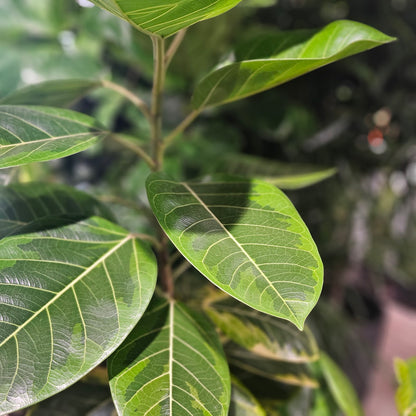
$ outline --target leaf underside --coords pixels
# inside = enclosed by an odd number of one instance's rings
[[[240,383],[236,378],[232,378],[232,391],[230,409],[229,416],[266,416],[266,413],[257,400],[245,386]]]
[[[87,194],[72,188],[63,185],[40,183],[25,183],[21,184],[12,184],[8,186],[0,186],[0,239],[8,236],[34,232],[59,227],[83,220],[93,216],[99,216],[112,221],[112,215],[105,206]]]
[[[69,110],[46,107],[30,106],[14,106],[0,105],[0,168],[16,166],[34,162],[45,161],[65,157],[87,149],[106,134],[99,125],[91,118],[83,114]]]
[[[28,406],[55,394],[72,384],[110,355],[125,338],[140,318],[151,299],[156,281],[156,262],[153,254],[145,244],[135,240],[125,230],[95,216],[87,221],[49,231],[4,238],[0,243],[0,413],[9,412]]]
[[[182,304],[162,299],[155,298],[139,324],[109,360],[109,372],[111,392],[119,414],[126,416],[140,415],[159,416],[165,415],[176,416],[188,415],[197,416],[227,416],[230,397],[230,376],[223,350],[214,329],[205,318],[191,311]]]
[[[243,44],[235,51],[236,61],[210,73],[197,86],[192,101],[192,106],[196,109],[218,105],[244,98],[277,86],[325,65],[389,42],[394,39],[364,24],[346,20],[340,20],[329,24],[320,30],[300,30],[268,34],[258,37]]]
[[[146,33],[166,37],[175,33],[200,21],[215,17],[227,11],[237,5],[242,0],[142,0],[138,1],[124,0],[90,0],[96,5],[111,12],[122,19],[126,20],[138,29]]]
[[[213,178],[211,182],[199,182],[181,183],[173,181],[162,174],[150,174],[147,183],[148,196],[153,211],[165,232],[178,249],[202,274],[227,293],[255,309],[291,321],[301,329],[307,316],[318,300],[323,282],[323,267],[318,251],[306,226],[287,197],[272,185],[255,180],[221,177]]]

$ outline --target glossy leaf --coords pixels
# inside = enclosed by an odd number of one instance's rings
[[[4,238],[0,242],[0,413],[11,412],[42,400],[57,393],[72,384],[101,362],[117,348],[136,324],[146,308],[153,294],[156,278],[156,262],[153,254],[145,244],[138,241],[121,228],[105,220],[95,217],[87,221],[48,231]]]
[[[236,51],[235,61],[209,73],[197,86],[191,103],[196,110],[237,100],[277,86],[318,68],[341,59],[389,42],[394,39],[370,27],[360,23],[344,20],[332,22],[321,30],[301,30],[268,34],[258,37],[243,44]]]
[[[156,298],[151,305],[141,321],[124,343],[109,360],[110,387],[117,410],[120,415],[161,415],[180,416],[189,414],[195,416],[227,416],[231,391],[229,371],[221,345],[214,329],[206,318],[191,311],[182,304]]]
[[[232,378],[232,390],[231,397],[230,410],[228,416],[267,416],[264,410],[260,404],[250,391],[240,382],[236,378]]]
[[[266,358],[292,362],[308,362],[317,360],[319,356],[319,351],[315,340],[311,331],[307,328],[302,332],[293,327],[290,323],[271,316],[263,314],[252,309],[232,298],[229,297],[216,300],[208,304],[206,311],[217,327],[234,342],[256,354]]]
[[[0,168],[15,166],[34,162],[45,161],[65,157],[84,150],[89,147],[105,134],[100,126],[90,117],[70,110],[31,106],[0,106]]]
[[[227,293],[255,309],[291,321],[301,329],[307,316],[318,300],[321,291],[323,278],[323,267],[318,251],[306,226],[287,197],[272,185],[255,180],[221,177],[215,178],[210,182],[199,182],[181,183],[170,180],[162,174],[151,174],[147,182],[148,197],[153,211],[162,227],[176,247],[202,274]]]
[[[315,388],[319,386],[318,382],[313,376],[306,365],[302,363],[292,363],[267,359],[252,353],[230,342],[226,347],[226,352],[227,358],[232,370],[234,367],[261,377],[271,380],[295,386],[301,386]]]
[[[394,365],[399,386],[396,393],[396,404],[400,416],[416,416],[416,357],[405,361],[401,359],[396,359]]]
[[[353,387],[347,377],[332,359],[328,355],[321,351],[320,364],[321,370],[326,382],[333,397],[337,404],[344,414],[346,416],[363,416],[364,413],[356,393]]]
[[[0,186],[0,239],[8,236],[39,231],[69,224],[85,219],[95,215],[111,220],[113,215],[99,202],[87,194],[72,188],[63,185],[39,183],[25,183],[23,184],[14,184],[7,186]]]
[[[100,82],[92,80],[69,79],[67,80],[55,80],[43,82],[38,84],[30,85],[14,92],[0,100],[0,105],[37,105],[57,107],[68,107],[75,102],[102,84]]]
[[[90,0],[95,4],[127,21],[138,29],[148,34],[152,34],[167,37],[177,32],[182,29],[190,26],[197,22],[212,18],[225,12],[237,5],[242,0],[145,0],[139,1],[117,0]]]
[[[336,174],[336,168],[325,168],[309,165],[305,165],[281,162],[254,156],[238,154],[234,154],[229,156],[224,157],[218,167],[218,171],[248,177],[254,177],[263,180],[276,186],[281,189],[299,189],[316,184]]]

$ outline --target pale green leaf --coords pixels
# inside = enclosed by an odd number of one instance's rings
[[[232,390],[231,397],[230,410],[228,416],[267,416],[264,410],[260,404],[250,391],[238,380],[234,377],[232,377]]]
[[[157,416],[181,416],[185,415],[200,416],[227,416],[231,391],[230,376],[226,360],[220,343],[214,329],[206,318],[190,310],[180,303],[155,298],[142,320],[122,345],[109,360],[109,373],[111,390],[118,413],[124,416],[142,415]]]
[[[364,414],[361,404],[353,387],[347,377],[333,360],[328,355],[321,351],[321,356],[319,361],[323,376],[335,401],[344,414],[346,416],[363,416]]]
[[[87,194],[72,188],[63,185],[40,183],[26,183],[22,184],[14,184],[7,186],[0,186],[0,239],[8,236],[44,230],[73,223],[96,215],[111,220],[113,215],[102,204]]]
[[[313,185],[333,176],[336,172],[336,168],[325,168],[302,164],[280,162],[255,156],[239,154],[232,154],[222,158],[218,166],[218,171],[248,177],[255,177],[272,184],[282,189],[299,189]]]
[[[360,23],[344,20],[340,20],[332,23],[320,30],[301,30],[268,34],[260,36],[243,44],[236,50],[235,62],[226,65],[210,73],[197,85],[192,102],[194,109],[200,109],[237,100],[277,86],[313,70],[341,59],[392,41],[392,38],[370,27]]]
[[[313,376],[309,370],[308,366],[302,363],[294,363],[272,360],[259,356],[232,343],[228,343],[225,349],[228,361],[233,371],[234,368],[248,372],[266,379],[290,385],[307,387],[311,388],[315,388],[319,386],[318,382]]]
[[[169,36],[200,21],[215,17],[227,11],[237,5],[242,0],[143,0],[139,1],[123,0],[90,0],[95,4],[106,10],[127,21],[138,29],[148,34],[152,34],[164,37]]]
[[[148,196],[152,209],[163,229],[178,249],[202,274],[227,293],[255,309],[290,321],[300,328],[319,298],[323,281],[323,266],[315,244],[306,226],[289,200],[282,192],[271,185],[260,181],[237,178],[218,177],[209,182],[197,182],[181,183],[170,180],[164,174],[151,174],[147,182]]]
[[[103,219],[94,217],[86,221],[49,231],[3,238],[0,243],[0,414],[11,412],[42,400],[57,393],[75,382],[106,358],[119,346],[141,317],[151,299],[156,281],[156,260],[147,245],[136,240],[123,229]]]
[[[34,162],[45,161],[64,157],[85,150],[106,134],[102,129],[93,119],[83,114],[69,110],[46,107],[26,106],[6,106],[0,105],[0,168],[15,166]]]
[[[234,342],[256,354],[263,357],[282,361],[297,362],[308,362],[317,360],[319,356],[319,351],[315,340],[310,330],[306,326],[304,331],[300,331],[287,322],[271,316],[263,314],[252,309],[230,297],[222,297],[211,302],[206,306],[206,311],[217,327]]]
[[[0,100],[0,105],[37,105],[57,107],[68,107],[75,102],[102,84],[99,81],[75,79],[68,79],[66,80],[54,80],[28,86],[14,92]]]
[[[400,416],[416,416],[416,357],[405,361],[401,359],[396,359],[394,364],[395,366],[396,376],[399,383],[399,386],[396,393],[396,404]]]

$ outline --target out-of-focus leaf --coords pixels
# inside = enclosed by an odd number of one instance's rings
[[[109,387],[100,385],[79,382],[68,389],[44,401],[30,409],[27,416],[85,416],[89,415],[100,405],[111,397]],[[112,415],[108,412],[108,416]]]
[[[249,155],[235,154],[224,157],[218,165],[218,170],[226,173],[240,175],[246,177],[255,177],[272,184],[281,189],[298,189],[313,185],[333,176],[336,172],[336,168],[325,168],[307,165],[294,164],[271,160]]]
[[[314,378],[306,365],[302,363],[292,363],[267,359],[252,353],[232,343],[228,343],[225,349],[228,361],[230,365],[264,378],[275,381],[291,385],[315,388],[319,386],[318,381]]]
[[[44,400],[74,383],[109,356],[122,342],[138,322],[150,301],[155,287],[157,271],[155,256],[146,244],[138,241],[123,229],[103,219],[93,217],[86,221],[53,230],[4,238],[0,242],[0,413],[4,414]]]
[[[248,389],[239,381],[234,377],[232,379],[232,387],[230,408],[228,416],[266,416],[265,412],[258,401]]]
[[[341,59],[395,40],[370,27],[360,23],[344,20],[340,20],[332,23],[320,30],[305,30],[275,33],[257,37],[243,44],[236,51],[235,62],[224,66],[208,74],[197,86],[191,103],[196,110],[237,100],[280,85],[299,76],[323,66]]]
[[[306,362],[318,360],[319,355],[319,351],[315,340],[310,330],[306,327],[302,332],[293,327],[290,323],[271,316],[260,313],[232,298],[222,296],[222,298],[215,299],[207,305],[206,311],[215,324],[234,342],[256,354],[265,358],[274,359],[282,361],[297,362]]]
[[[396,377],[399,383],[399,386],[396,393],[396,405],[400,416],[416,416],[416,357],[405,361],[401,359],[396,359],[394,365],[395,365]]]
[[[15,166],[24,164],[61,158],[85,150],[107,134],[93,119],[83,114],[69,110],[46,107],[28,106],[12,106],[0,105],[0,168]]]
[[[37,105],[57,107],[68,107],[79,99],[86,95],[94,89],[101,85],[100,81],[71,79],[69,80],[58,80],[48,81],[28,86],[12,93],[0,100],[0,104],[13,105]]]
[[[165,37],[169,36],[200,21],[215,17],[227,11],[237,5],[242,0],[150,0],[144,2],[119,0],[90,0],[95,4],[100,7],[109,11],[119,17],[126,20],[138,29],[148,34],[153,34]]]
[[[179,416],[187,414],[195,416],[227,416],[231,391],[230,375],[223,350],[214,328],[206,318],[191,311],[181,303],[155,298],[140,323],[129,336],[124,343],[109,360],[109,372],[111,392],[119,414],[124,416],[143,415],[147,414],[155,416],[164,415]]]
[[[72,188],[62,185],[38,183],[26,183],[24,184],[14,184],[7,186],[0,186],[0,239],[8,236],[39,231],[62,226],[95,216],[99,216],[107,219],[112,220],[112,215],[105,206],[95,199],[87,194]]]
[[[349,380],[343,372],[328,355],[321,351],[321,355],[319,363],[325,380],[334,399],[339,407],[346,416],[365,416],[362,407],[355,391]]]
[[[323,267],[318,251],[308,230],[294,207],[286,196],[272,185],[259,181],[240,178],[219,177],[207,182],[195,182],[183,183],[172,181],[162,174],[150,174],[147,183],[147,191],[151,207],[163,229],[181,253],[205,276],[224,291],[255,309],[290,321],[301,329],[307,316],[318,300],[321,290],[323,278]]]

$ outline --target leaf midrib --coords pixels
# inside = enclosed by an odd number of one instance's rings
[[[192,188],[186,183],[183,182],[181,183],[191,194],[202,206],[212,217],[232,240],[237,246],[240,249],[259,272],[269,285],[275,292],[282,301],[285,306],[292,316],[297,325],[301,325],[300,324],[296,316],[286,301],[279,292],[273,285],[263,271],[259,268],[255,262],[248,253],[230,232],[222,223],[219,219],[209,208],[202,200]]]
[[[133,236],[129,234],[124,239],[120,241],[111,249],[98,259],[67,286],[59,292],[49,301],[37,311],[28,319],[21,325],[12,333],[0,343],[0,348],[7,343],[10,339],[14,337],[27,325],[44,311],[48,309],[50,305],[57,301],[66,291],[70,289],[92,271],[96,267],[103,262],[108,258],[122,246],[133,238]]]

